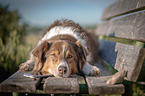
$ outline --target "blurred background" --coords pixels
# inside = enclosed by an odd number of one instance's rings
[[[101,20],[101,16],[104,9],[106,7],[118,0],[108,0],[110,1],[102,0],[0,0],[0,82],[1,82],[12,74],[18,70],[18,66],[29,58],[29,54],[30,50],[32,50],[37,43],[40,38],[41,38],[43,30],[44,30],[50,25],[57,19],[63,19],[61,18],[73,20],[74,22],[78,23],[86,29],[90,29],[95,30],[95,29],[97,25]]]

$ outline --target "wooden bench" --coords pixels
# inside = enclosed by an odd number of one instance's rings
[[[123,94],[128,92],[128,87],[132,85],[129,84],[133,82],[138,82],[139,79],[141,83],[141,80],[145,79],[145,74],[143,74],[144,70],[143,64],[145,57],[145,49],[143,48],[145,44],[145,10],[144,12],[145,6],[145,1],[143,0],[120,0],[106,8],[103,14],[102,19],[102,23],[100,23],[97,27],[95,32],[99,37],[100,41],[99,54],[102,59],[101,61],[100,59],[100,64],[96,64],[100,69],[101,67],[101,72],[100,77],[91,77],[85,76],[87,77],[78,76],[78,75],[68,78],[57,78],[53,77],[33,79],[29,78],[23,76],[24,72],[18,71],[10,77],[0,84],[0,92],[11,92],[26,93],[49,94],[89,94],[93,95],[108,94]],[[127,74],[123,82],[123,84],[107,85],[106,82],[112,75],[118,71],[122,71],[120,70],[126,70]]]

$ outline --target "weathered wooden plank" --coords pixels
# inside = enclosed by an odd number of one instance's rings
[[[126,71],[124,70],[117,72],[111,76],[112,77],[108,80],[107,80],[106,84],[108,84],[112,85],[122,83],[122,82],[126,75]]]
[[[124,87],[124,85],[122,84],[111,85],[107,85],[106,82],[110,77],[111,79],[111,76],[103,76],[99,77],[86,77],[86,82],[87,80],[89,94],[95,95],[104,94],[123,94],[125,90]]]
[[[100,41],[99,54],[101,57],[103,59],[113,66],[114,67],[119,71],[123,70],[123,69],[127,71],[127,79],[134,82],[137,81],[139,75],[142,67],[145,56],[145,49],[140,47],[124,44],[108,41],[102,40]]]
[[[116,2],[105,9],[103,15],[102,14],[102,19],[109,19],[115,16],[117,16],[123,14],[129,13],[140,10],[145,9],[145,0],[120,0]]]
[[[134,40],[144,41],[145,43],[145,30],[144,32],[145,28],[145,11],[143,11],[138,13],[130,15],[124,17],[111,20],[104,22],[98,25],[97,29],[96,30],[96,34],[99,35],[107,36],[116,37],[129,39]],[[130,0],[126,0],[128,1]]]
[[[52,77],[48,77],[45,82],[43,86],[43,89],[45,93],[57,93],[55,94],[61,93],[66,94],[75,93],[79,93],[79,84],[76,77],[66,78],[60,78]]]
[[[0,84],[0,92],[15,92],[26,93],[24,92],[31,93],[35,93],[36,89],[37,85],[38,87],[39,81],[41,79],[32,80],[34,79],[28,78],[23,76],[24,72],[23,72],[19,70],[20,71],[18,71],[11,76]]]

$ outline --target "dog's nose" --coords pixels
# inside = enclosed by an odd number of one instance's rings
[[[67,71],[67,67],[63,66],[59,66],[59,69],[58,67],[59,74],[66,74]]]

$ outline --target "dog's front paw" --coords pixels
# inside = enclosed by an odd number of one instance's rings
[[[92,71],[90,75],[93,76],[99,76],[100,74],[100,69],[95,66],[93,66],[92,69]]]
[[[28,61],[26,62],[25,62],[21,64],[20,63],[19,69],[23,71],[31,71],[32,70],[34,66],[34,62],[32,61]]]
[[[94,66],[93,66],[87,62],[86,62],[83,67],[82,71],[83,71],[85,75],[92,76],[96,76],[100,75],[100,69],[98,67]]]

